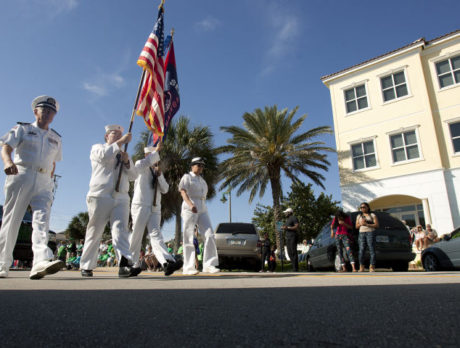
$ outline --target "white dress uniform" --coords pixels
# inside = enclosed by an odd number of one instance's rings
[[[116,142],[111,144],[97,144],[93,145],[90,155],[92,170],[92,175],[90,181],[90,187],[87,197],[87,204],[89,216],[89,221],[87,227],[84,246],[80,262],[80,269],[85,270],[93,270],[97,265],[98,249],[106,223],[110,221],[113,246],[118,260],[123,256],[129,261],[131,261],[131,254],[129,250],[129,232],[128,228],[129,216],[129,181],[134,181],[137,176],[137,172],[131,159],[130,160],[130,168],[128,169],[117,157],[121,150]],[[120,165],[124,166],[120,182],[119,192],[115,191]]]
[[[7,175],[4,188],[5,196],[5,203],[3,207],[4,214],[0,234],[0,268],[7,270],[13,261],[13,251],[17,238],[19,229],[28,205],[31,205],[33,213],[32,225],[33,229],[32,236],[33,263],[34,267],[39,262],[53,259],[53,253],[48,247],[48,238],[50,211],[53,200],[53,193],[54,185],[52,175],[54,163],[62,160],[61,136],[52,129],[45,130],[38,127],[36,122],[30,124],[22,123],[14,127],[0,139],[0,146],[6,144],[15,149],[14,162],[18,169],[18,175]]]
[[[184,257],[183,274],[196,274],[195,263],[195,247],[193,243],[195,225],[198,225],[198,229],[201,235],[204,236],[203,263],[203,271],[206,272],[218,266],[218,256],[216,247],[215,236],[213,231],[205,202],[208,190],[206,182],[201,176],[190,172],[183,176],[179,184],[179,191],[185,190],[190,199],[197,208],[197,213],[193,213],[191,209],[187,203],[183,200],[181,214],[183,220],[184,232],[183,253]]]
[[[151,166],[160,160],[160,158],[157,152],[151,152],[143,159],[136,161],[135,166],[140,176],[135,180],[134,194],[132,202],[131,211],[133,222],[133,230],[130,241],[130,250],[133,256],[134,268],[139,267],[139,258],[143,235],[146,225],[148,231],[153,253],[162,266],[169,261],[175,262],[173,256],[168,253],[160,228],[161,216],[161,194],[165,194],[169,191],[169,186],[162,174],[157,177],[156,205],[153,205],[154,196],[153,175]]]

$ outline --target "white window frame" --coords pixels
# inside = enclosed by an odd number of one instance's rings
[[[378,169],[380,169],[379,162],[379,160],[377,152],[376,141],[375,143],[376,136],[372,136],[374,137],[362,138],[348,143],[350,147],[350,152],[351,164],[352,172],[360,172],[373,170]],[[366,167],[358,169],[355,169],[353,163],[353,154],[352,147],[356,145],[361,144],[361,145],[366,142],[369,142],[372,141],[374,148],[374,152],[376,163],[376,165],[371,167]],[[365,155],[363,150],[363,152],[363,158]]]
[[[384,73],[377,75],[379,82],[381,92],[382,104],[388,104],[406,99],[407,98],[412,97],[411,88],[410,90],[409,84],[408,75],[406,71],[407,66],[403,66],[405,67],[401,67],[394,69],[393,69]],[[387,77],[391,75],[392,77],[393,84],[392,88],[394,89],[395,93],[395,98],[387,101],[385,101],[384,94],[384,88],[383,90],[381,79]],[[407,91],[407,95],[400,97],[397,96],[396,91],[396,87],[394,79],[394,75],[399,73],[403,71]]]
[[[452,151],[452,155],[453,157],[457,157],[460,156],[460,151],[456,152],[455,151],[454,145],[453,142],[454,139],[451,132],[450,125],[456,123],[460,123],[460,117],[455,117],[457,118],[450,119],[445,121],[447,127],[447,131],[449,135],[450,142]],[[457,137],[456,138],[457,140]]]
[[[368,86],[367,84],[368,80],[363,80],[365,81],[359,81],[341,88],[344,105],[344,112],[345,116],[348,116],[356,114],[361,112],[366,111],[371,109],[370,97],[368,91]],[[345,91],[346,91],[353,88],[355,89],[363,84],[366,92],[367,103],[367,107],[360,109],[358,109],[349,113],[347,111],[347,101],[345,95]],[[357,102],[356,94],[356,90],[355,93],[355,99]]]
[[[424,160],[421,145],[418,129],[421,125],[417,125],[415,126],[407,127],[396,130],[386,133],[388,136],[389,147],[390,153],[390,157],[392,162],[392,166],[394,166],[406,164],[420,161]],[[411,159],[407,159],[402,161],[395,162],[394,160],[393,153],[393,149],[391,143],[391,138],[392,136],[408,132],[410,132],[411,131],[415,131],[415,133],[417,144],[419,154],[418,158]],[[406,145],[404,145],[404,148],[406,148]]]
[[[451,85],[443,87],[440,86],[440,83],[439,78],[437,72],[436,64],[442,61],[447,60],[451,61],[450,60],[460,55],[460,50],[459,50],[431,59],[430,60],[430,61],[432,65],[432,71],[433,81],[437,81],[437,91],[439,92],[451,89],[451,88],[455,88],[460,87],[460,83],[455,83]],[[450,64],[451,68],[452,68],[451,62]],[[453,70],[451,70],[451,73],[453,73]]]

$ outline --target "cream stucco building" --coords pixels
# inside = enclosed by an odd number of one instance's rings
[[[363,200],[369,202],[373,210],[384,210],[407,221],[410,226],[429,223],[441,234],[449,232],[460,223],[460,30],[431,40],[419,39],[405,46],[338,72],[322,77],[322,81],[330,90],[338,157],[343,205],[346,210],[354,211]]]

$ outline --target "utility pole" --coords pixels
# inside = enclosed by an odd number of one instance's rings
[[[229,203],[229,220],[230,224],[232,221],[232,217],[231,202],[231,191],[230,189],[224,192],[223,193],[221,200],[222,203],[226,203],[227,202],[227,198],[226,196],[228,193],[229,199],[228,198]]]
[[[55,174],[53,176],[54,189],[53,187],[53,203],[54,201],[54,200],[58,186],[58,179],[62,177],[62,176]]]

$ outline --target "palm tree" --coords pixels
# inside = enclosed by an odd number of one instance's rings
[[[191,159],[198,156],[205,159],[206,165],[203,176],[208,185],[208,198],[214,197],[216,193],[215,186],[218,180],[217,170],[218,166],[217,156],[213,144],[213,135],[208,127],[198,126],[190,128],[190,123],[187,117],[181,116],[177,121],[172,123],[169,128],[166,139],[163,144],[160,166],[169,185],[169,190],[167,194],[162,195],[161,208],[162,224],[175,216],[175,241],[174,249],[176,252],[181,240],[181,212],[182,198],[178,189],[179,181],[185,173],[189,172]],[[146,132],[141,135],[141,140],[136,146],[136,153],[132,158],[137,159],[143,156],[143,149],[149,134]]]
[[[246,191],[250,192],[249,203],[253,200],[257,192],[262,198],[268,185],[271,187],[275,222],[280,220],[280,201],[282,194],[281,176],[283,172],[292,182],[301,182],[299,176],[304,175],[323,188],[324,176],[316,170],[327,171],[329,164],[326,153],[335,150],[328,147],[321,141],[312,141],[319,135],[332,133],[330,127],[326,126],[314,128],[300,134],[295,134],[304,122],[306,115],[302,115],[299,119],[293,120],[298,107],[289,112],[287,108],[279,111],[276,105],[263,109],[257,109],[253,112],[243,114],[244,128],[233,126],[220,128],[233,136],[227,140],[228,145],[218,148],[217,152],[221,154],[231,155],[219,165],[223,182],[220,189],[228,188],[233,189],[238,187],[237,196]],[[276,241],[278,248],[280,243],[280,237],[277,231]]]

